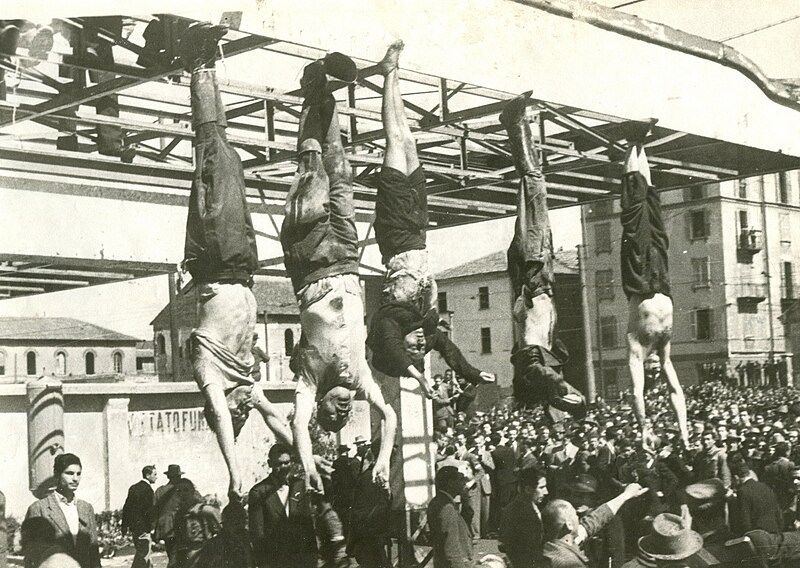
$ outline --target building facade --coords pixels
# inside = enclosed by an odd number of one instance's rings
[[[21,382],[44,376],[54,376],[66,380],[112,378],[135,374],[137,369],[137,347],[138,339],[76,319],[52,317],[31,318],[23,317],[1,317],[0,322],[0,382],[10,383]]]
[[[442,319],[449,319],[451,338],[471,364],[483,370],[496,373],[498,390],[494,400],[511,394],[513,371],[510,361],[512,349],[516,340],[512,316],[513,290],[507,271],[506,251],[499,251],[437,274],[439,312]],[[564,373],[567,379],[581,390],[585,390],[584,347],[581,308],[580,281],[577,268],[577,254],[573,251],[558,251],[555,262],[556,282],[555,298],[558,317],[559,336],[567,346],[571,356]],[[443,373],[448,365],[435,352],[432,356],[432,373]]]
[[[797,260],[800,255],[800,185],[797,171],[721,183],[712,183],[661,193],[664,221],[670,240],[669,256],[671,287],[674,306],[672,357],[679,377],[684,384],[692,384],[710,378],[723,378],[743,384],[778,384],[790,381],[792,353],[786,342],[786,329],[779,316],[797,296]],[[621,390],[630,388],[626,347],[627,301],[622,289],[620,267],[621,226],[619,200],[610,200],[582,206],[592,351],[599,393],[614,397]]]
[[[299,312],[290,279],[271,276],[256,276],[252,288],[257,304],[257,315],[256,332],[259,336],[256,343],[270,358],[269,364],[261,363],[262,376],[270,382],[292,382],[293,374],[288,367],[293,348],[300,338],[300,327]],[[173,302],[162,309],[152,322],[154,337],[155,368],[160,381],[193,381],[190,354],[190,334],[197,324],[196,289],[192,288],[186,292],[177,293]],[[172,328],[176,336],[173,343]]]

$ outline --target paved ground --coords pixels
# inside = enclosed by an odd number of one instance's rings
[[[104,559],[101,565],[105,568],[130,568],[133,556],[128,554],[109,559]],[[493,540],[480,540],[475,545],[475,557],[480,559],[483,555],[491,553],[497,553],[497,541]],[[167,564],[167,558],[165,553],[161,552],[157,552],[152,555],[153,563],[153,568],[166,568]],[[427,547],[418,547],[417,552],[418,559],[421,560],[430,549]],[[432,562],[427,565],[432,568]]]
[[[130,568],[133,558],[132,551],[124,550],[121,553],[113,558],[101,560],[103,568]],[[484,554],[497,553],[497,541],[493,540],[480,540],[475,545],[475,555],[479,560]],[[167,564],[167,558],[165,552],[154,552],[151,557],[153,564],[153,568],[166,568]],[[429,547],[418,547],[417,552],[418,559],[422,560],[429,550]],[[9,564],[13,566],[22,566],[22,558],[16,557],[9,558]],[[432,562],[427,565],[432,568]]]

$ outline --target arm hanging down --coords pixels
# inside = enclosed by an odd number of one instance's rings
[[[313,450],[309,431],[309,427],[315,404],[315,391],[303,388],[298,388],[295,394],[295,414],[292,426],[297,451],[304,471],[306,491],[324,492],[322,480],[317,470],[313,454]]]
[[[472,366],[466,359],[460,350],[449,338],[443,331],[437,330],[431,335],[426,337],[426,344],[430,350],[436,350],[444,359],[447,364],[457,375],[462,376],[471,384],[478,384],[486,382],[495,382],[495,377],[493,373],[482,371]]]
[[[390,460],[396,436],[397,422],[396,414],[391,406],[385,402],[380,388],[370,375],[362,375],[365,397],[372,407],[376,409],[381,416],[381,442],[379,451],[373,471],[373,480],[380,485],[386,486],[389,480]]]

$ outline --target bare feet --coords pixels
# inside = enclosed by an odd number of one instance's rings
[[[385,55],[378,65],[382,75],[386,76],[391,72],[399,68],[399,56],[404,47],[404,41],[399,39],[394,42],[389,46]]]

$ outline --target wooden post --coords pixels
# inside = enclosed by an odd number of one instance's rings
[[[173,382],[179,380],[179,375],[178,352],[179,347],[178,340],[178,331],[176,328],[176,318],[175,314],[176,308],[175,304],[176,300],[176,276],[174,272],[169,273],[169,314],[170,336],[170,347],[171,351],[170,356],[172,379]]]
[[[592,352],[591,321],[588,300],[588,296],[586,270],[585,246],[577,245],[579,273],[581,286],[581,299],[585,356],[584,356],[586,371],[586,396],[590,403],[594,402],[596,395],[596,385],[593,362]]]

